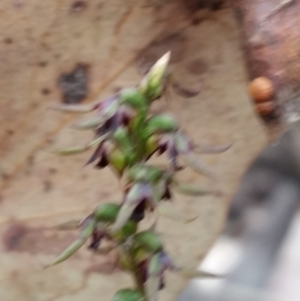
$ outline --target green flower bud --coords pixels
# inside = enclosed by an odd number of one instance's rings
[[[131,289],[121,289],[123,290],[119,290],[114,296],[112,300],[113,301],[145,301],[143,296],[139,291]]]
[[[142,182],[155,183],[161,179],[165,173],[165,171],[157,167],[153,166],[149,166],[140,164],[136,164],[129,169],[128,174],[128,181],[131,182]]]
[[[123,104],[131,106],[133,108],[138,110],[147,108],[147,100],[143,94],[136,89],[134,88],[129,88],[121,91],[120,99],[120,103]]]
[[[137,248],[138,247],[140,247],[152,253],[156,253],[162,251],[163,249],[163,245],[161,240],[159,236],[155,233],[149,230],[148,230],[137,233],[134,238]]]
[[[160,133],[173,132],[178,131],[179,127],[174,117],[168,114],[161,114],[153,117],[148,120],[146,129],[148,133],[148,135],[151,135],[155,133]]]
[[[134,251],[134,258],[136,263],[140,263],[143,262],[150,257],[153,253],[139,247],[137,247]]]
[[[155,63],[148,73],[140,83],[139,86],[139,91],[145,95],[150,101],[154,100],[161,95],[163,88],[164,80],[166,76],[167,72],[167,68],[170,58],[170,52],[168,52]]]
[[[147,154],[148,155],[150,155],[154,153],[157,149],[159,145],[158,141],[158,137],[155,135],[153,135],[149,137],[146,142],[146,148],[145,146]]]
[[[118,248],[118,262],[121,268],[125,271],[131,271],[132,269],[132,263],[131,259],[128,255],[122,248]]]
[[[123,227],[122,229],[117,232],[114,236],[115,239],[118,240],[122,240],[122,241],[135,234],[137,230],[137,223],[133,221],[128,221]]]
[[[108,161],[117,172],[120,175],[122,175],[125,168],[126,168],[127,164],[127,159],[123,152],[117,149],[114,150],[108,154]]]
[[[94,212],[95,219],[98,221],[103,222],[114,222],[118,214],[120,209],[120,205],[115,204],[111,203],[108,203],[98,206]]]
[[[133,148],[132,145],[129,135],[128,131],[125,127],[121,126],[114,132],[113,137],[113,139],[121,150],[128,154],[131,153]]]

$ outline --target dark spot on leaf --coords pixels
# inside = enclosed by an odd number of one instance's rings
[[[85,1],[76,1],[72,3],[71,8],[71,12],[74,13],[80,13],[85,10],[86,10],[88,5],[87,4]]]
[[[50,254],[57,255],[73,241],[76,239],[76,233],[68,231],[66,232],[50,231],[46,231],[42,229],[38,228],[30,228],[23,224],[14,223],[16,224],[10,224],[4,231],[2,236],[3,242],[4,247],[7,252],[24,252],[32,254]]]
[[[77,64],[73,70],[69,73],[65,73],[60,76],[58,80],[58,85],[62,92],[63,102],[69,104],[76,104],[82,102],[86,97],[88,93],[88,65],[84,64]]]
[[[49,95],[51,92],[52,91],[47,88],[43,88],[41,92],[43,95]]]

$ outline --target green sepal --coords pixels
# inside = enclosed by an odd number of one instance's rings
[[[115,233],[119,231],[127,222],[130,218],[134,210],[138,205],[141,200],[141,197],[143,193],[143,188],[142,184],[138,183],[137,183],[132,186],[127,194],[118,214],[115,223],[113,224],[111,229],[112,233]]]
[[[97,116],[95,116],[82,120],[78,121],[71,125],[72,128],[79,130],[85,130],[94,129],[98,127],[104,123],[106,119],[101,115]]]
[[[200,188],[194,186],[181,183],[176,180],[176,182],[173,178],[172,185],[172,186],[178,193],[189,196],[204,196],[216,194],[216,192],[214,191],[205,190],[199,189]]]
[[[120,97],[119,99],[121,104],[124,104],[129,106],[137,110],[146,110],[148,106],[147,101],[147,100],[143,94],[135,88],[129,88],[122,90],[120,93]]]
[[[158,142],[158,137],[156,135],[152,135],[147,139],[145,148],[148,156],[154,153],[157,149],[159,145]]]
[[[116,171],[120,177],[123,173],[123,172],[127,166],[127,161],[128,161],[126,156],[121,150],[117,149],[116,149],[108,153],[108,160],[110,164]]]
[[[159,181],[165,174],[166,172],[160,168],[155,166],[141,164],[137,164],[133,166],[128,170],[128,180],[133,182],[137,182],[141,181],[142,182],[155,183]]]
[[[99,104],[99,100],[98,102],[87,104],[82,105],[64,104],[53,104],[48,107],[48,109],[53,110],[65,112],[76,113],[87,113],[92,111],[96,109]]]
[[[176,132],[179,128],[178,124],[174,117],[172,115],[168,114],[162,114],[154,116],[147,120],[146,131],[149,136],[156,133],[165,133]]]
[[[121,289],[115,294],[112,300],[113,301],[145,301],[145,300],[143,296],[139,291],[131,289]]]
[[[162,271],[162,267],[160,261],[159,254],[154,254],[150,260],[148,264],[148,278],[145,284],[145,289],[147,297],[147,301],[157,301],[158,299],[159,285],[160,279],[160,275]]]
[[[174,206],[172,206],[172,204],[165,202],[160,202],[157,207],[156,210],[156,212],[162,216],[174,221],[186,224],[191,222],[197,219],[198,216],[192,217],[188,217],[183,215],[180,211],[176,210]]]
[[[57,257],[53,262],[45,267],[45,268],[53,266],[58,264],[68,259],[69,258],[84,245],[87,240],[92,234],[96,226],[96,221],[95,219],[91,219],[84,228],[80,234],[79,238],[76,240]]]
[[[181,156],[188,166],[192,169],[198,173],[203,175],[212,179],[216,179],[216,176],[214,172],[197,158],[193,153],[188,153],[186,154],[181,154]]]
[[[98,206],[94,212],[94,216],[97,221],[102,222],[107,222],[111,223],[114,222],[120,210],[120,205],[111,203],[108,203]]]
[[[104,139],[103,137],[100,137],[93,140],[93,141],[88,144],[84,146],[78,146],[70,147],[53,151],[53,153],[64,156],[72,155],[82,153],[90,149],[99,145]]]
[[[142,248],[152,253],[156,253],[162,251],[163,249],[163,244],[160,238],[157,234],[152,231],[148,230],[137,233],[134,237],[135,248]]]
[[[129,237],[135,234],[138,228],[138,224],[134,221],[129,220],[125,225],[124,225],[122,229],[121,229],[113,235],[114,238],[119,241],[123,241],[127,239]]]

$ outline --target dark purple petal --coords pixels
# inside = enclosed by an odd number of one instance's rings
[[[148,279],[148,266],[149,260],[145,260],[138,264],[138,267],[140,274],[142,282],[145,284]],[[165,281],[162,273],[160,277],[159,290],[163,290],[161,289],[165,288]]]
[[[158,148],[157,148],[149,154],[146,158],[146,162],[147,161],[160,149]],[[161,153],[158,154],[161,155]]]
[[[93,250],[96,251],[99,247],[102,239],[104,238],[105,234],[102,230],[97,230],[93,232],[92,237],[92,241],[88,248]]]
[[[130,219],[136,222],[139,222],[144,219],[146,207],[146,200],[142,200],[138,206],[137,206],[132,214]]]
[[[128,126],[132,118],[133,117],[129,115],[124,112],[120,113],[122,114],[122,120],[121,118],[122,122],[122,125],[127,126]]]
[[[113,118],[109,118],[103,125],[96,129],[96,137],[100,137],[110,132],[111,130],[111,119]]]
[[[145,260],[143,261],[138,264],[138,268],[141,279],[141,280],[144,284],[146,282],[148,277],[147,276],[147,270],[148,260]]]
[[[109,165],[109,162],[106,155],[104,154],[103,153],[99,161],[96,165],[95,167],[99,169],[102,169]]]
[[[105,115],[106,114],[109,112],[110,112],[110,108],[112,107],[114,103],[118,101],[118,95],[114,95],[109,98],[103,101],[99,104],[97,108],[99,112],[100,113]]]
[[[119,111],[120,118],[122,125],[127,126],[130,122],[132,118],[133,118],[135,114],[133,110],[132,109],[125,106],[122,106]]]
[[[172,260],[166,252],[162,251],[162,253],[161,251],[159,255],[160,257],[160,262],[163,268],[163,272],[164,271],[168,269],[173,270],[177,269],[177,268]]]
[[[170,161],[171,166],[171,170],[173,171],[177,171],[178,170],[177,167],[177,163],[178,153],[175,147],[173,145],[169,147],[168,152],[168,157]]]
[[[168,184],[165,185],[165,190],[163,194],[161,199],[164,200],[170,200],[172,197],[172,195]]]
[[[94,162],[96,160],[102,155],[104,150],[103,151],[103,146],[104,142],[105,141],[101,142],[92,155],[85,165],[85,166],[90,164]]]
[[[162,143],[164,144],[159,145],[158,150],[158,154],[161,155],[166,152],[168,148],[168,144],[166,143]]]
[[[89,215],[81,221],[80,220],[79,227],[82,229],[87,225],[94,219],[94,215],[92,214]]]
[[[154,197],[152,188],[149,184],[140,182],[136,182],[129,190],[125,195],[122,205],[112,229],[113,232],[120,230],[126,223],[129,220],[137,206],[143,201],[147,200],[147,204],[154,206]]]
[[[163,275],[161,275],[160,280],[159,286],[159,290],[161,290],[165,288],[166,284],[165,285],[165,280]]]

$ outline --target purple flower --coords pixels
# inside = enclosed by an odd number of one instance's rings
[[[155,192],[149,183],[141,182],[137,182],[132,185],[125,193],[121,208],[118,214],[117,218],[113,227],[113,231],[117,231],[121,229],[126,223],[130,218],[137,219],[144,217],[144,212],[146,208],[150,208],[151,211],[156,207],[158,200],[157,200]]]
[[[109,164],[108,157],[109,148],[108,150],[108,144],[107,140],[103,140],[98,146],[90,158],[85,165],[88,165],[98,160],[97,164],[96,165],[97,168],[101,169],[105,167]]]
[[[178,130],[176,132],[169,134],[162,135],[158,142],[158,146],[149,156],[149,157],[156,152],[160,155],[166,153],[170,163],[170,167],[172,172],[176,172],[184,168],[178,165],[178,160],[180,156],[185,162],[189,166],[196,171],[209,177],[214,178],[214,173],[203,163],[198,160],[193,152],[196,147],[186,135],[182,131]]]
[[[106,234],[104,230],[99,228],[100,229],[95,229],[92,235],[92,241],[89,246],[88,248],[93,250],[96,251],[97,251],[103,238],[107,235]]]

